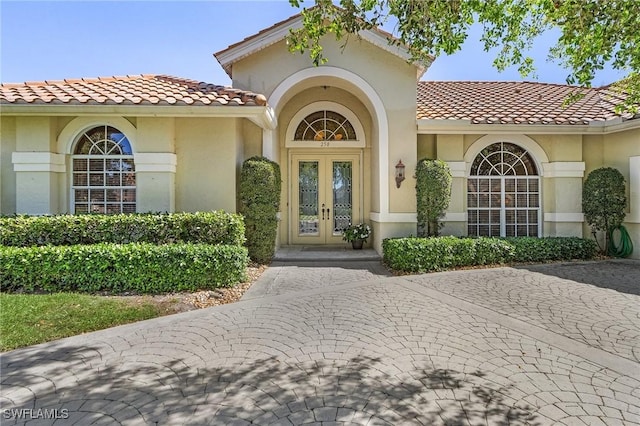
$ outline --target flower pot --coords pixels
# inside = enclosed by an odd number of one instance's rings
[[[352,243],[352,248],[356,250],[361,250],[363,247],[364,240],[360,239],[356,239],[358,240],[354,240],[350,243]]]

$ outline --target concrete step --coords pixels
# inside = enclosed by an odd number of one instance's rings
[[[334,261],[379,261],[382,259],[375,250],[370,248],[366,248],[359,250],[355,250],[347,245],[297,245],[293,246],[283,246],[278,248],[274,257],[273,261],[307,261],[311,262]]]

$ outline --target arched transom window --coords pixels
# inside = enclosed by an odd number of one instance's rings
[[[540,220],[541,216],[540,205],[540,180],[536,166],[530,154],[518,145],[506,142],[499,142],[488,146],[479,153],[472,163],[468,184],[467,196],[468,218],[468,234],[472,236],[540,236],[541,230]]]
[[[327,110],[323,110],[309,114],[300,122],[295,131],[294,140],[305,141],[353,141],[357,140],[355,129],[348,119],[336,112]]]
[[[136,181],[134,159],[130,143],[126,136],[116,128],[108,126],[97,126],[85,132],[78,137],[73,152],[72,202],[74,213],[127,213],[136,211]]]

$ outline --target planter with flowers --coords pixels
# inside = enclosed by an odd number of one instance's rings
[[[360,223],[358,224],[349,226],[343,230],[343,241],[351,242],[353,249],[362,249],[364,243],[372,233],[371,227],[368,224]]]

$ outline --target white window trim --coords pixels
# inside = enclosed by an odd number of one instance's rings
[[[76,210],[75,189],[78,189],[74,184],[74,159],[104,159],[105,157],[123,159],[130,159],[134,161],[134,173],[136,176],[136,185],[128,187],[122,186],[118,186],[110,187],[105,185],[86,188],[91,189],[101,189],[105,190],[110,189],[136,189],[136,195],[135,203],[126,203],[122,201],[110,203],[111,204],[120,204],[121,210],[122,211],[123,204],[134,204],[137,212],[138,206],[138,190],[137,167],[135,163],[135,153],[133,144],[129,138],[129,134],[121,129],[106,121],[99,121],[89,127],[84,127],[80,130],[76,132],[74,138],[66,144],[68,151],[71,155],[69,179],[68,178],[69,200],[69,211],[74,215]],[[96,155],[74,154],[75,148],[83,135],[97,127],[103,126],[115,128],[122,133],[129,142],[133,154],[117,155]],[[59,143],[63,140],[59,137]],[[92,123],[96,119],[91,119]],[[88,201],[88,205],[92,204]]]
[[[533,140],[523,135],[516,135],[509,139],[505,136],[495,135],[488,135],[481,138],[470,147],[465,155],[466,173],[468,179],[485,178],[493,179],[500,178],[501,182],[500,232],[501,237],[506,237],[506,216],[505,195],[505,179],[510,178],[519,178],[536,179],[538,183],[538,213],[537,230],[539,239],[543,234],[543,217],[544,213],[543,204],[543,165],[548,163],[548,158],[540,146]],[[471,168],[477,157],[483,149],[497,143],[507,143],[516,145],[525,150],[536,166],[537,175],[471,175]],[[532,148],[545,160],[541,162],[528,147]],[[467,204],[466,208],[467,216],[467,236],[469,227],[468,215],[470,208]],[[465,197],[468,197],[468,180],[465,191]],[[472,158],[469,153],[475,153]],[[492,208],[486,208],[490,211]]]

